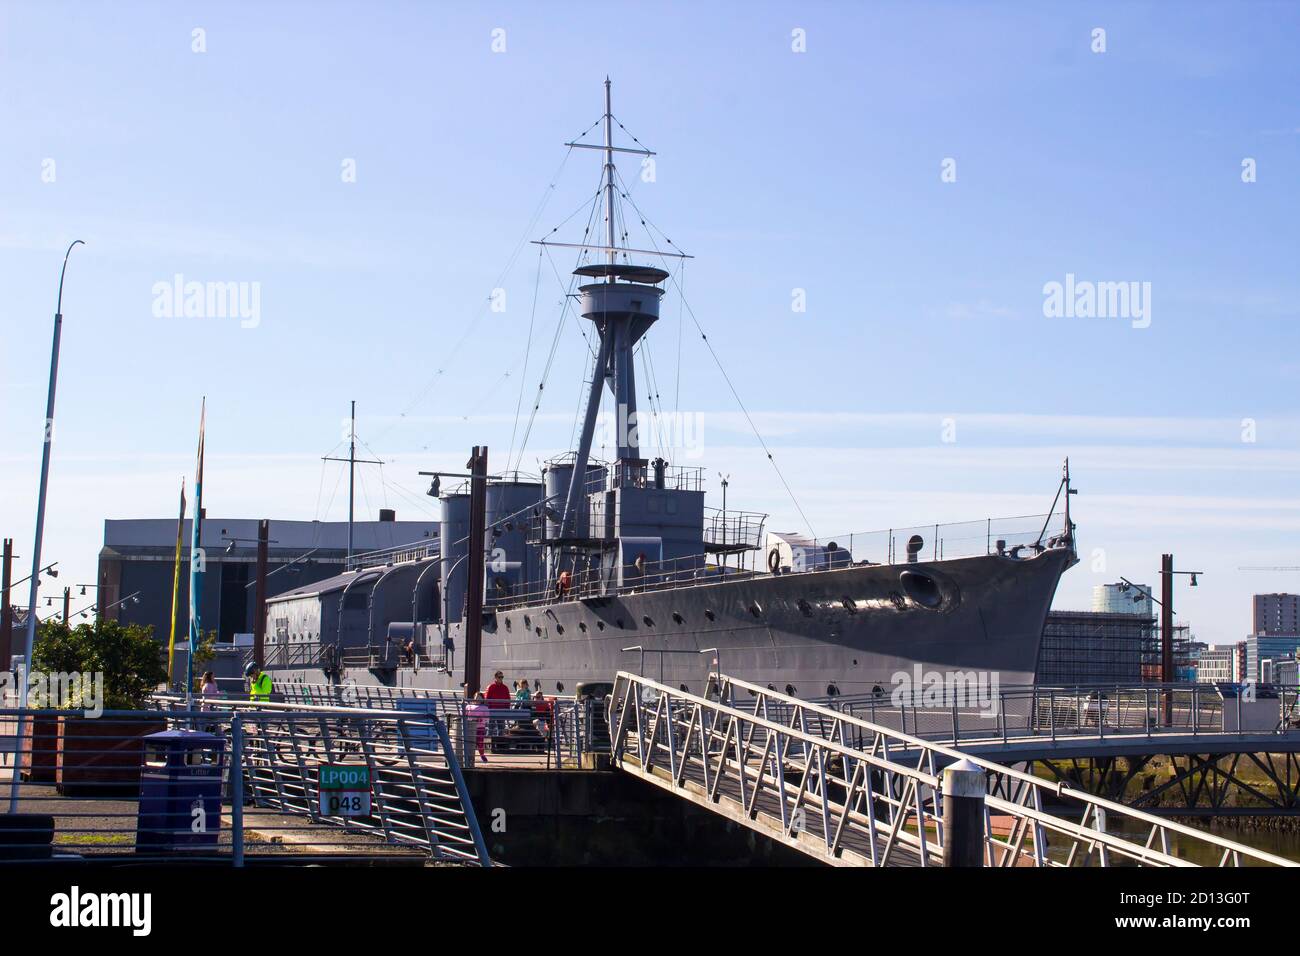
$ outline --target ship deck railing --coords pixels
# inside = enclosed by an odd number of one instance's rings
[[[742,580],[774,573],[789,574],[815,573],[855,566],[887,565],[948,560],[999,553],[1014,557],[1028,556],[1064,542],[1057,532],[1064,530],[1064,513],[1040,514],[821,537],[793,539],[790,564],[777,546],[762,556],[759,549],[743,547],[733,563],[724,555],[720,558],[715,549],[692,555],[623,565],[621,586],[613,567],[570,571],[568,588],[562,591],[559,580],[494,591],[490,587],[484,606],[499,610],[663,590],[670,590]],[[740,512],[737,521],[752,528],[758,516]]]
[[[346,566],[349,570],[403,563],[416,562],[437,558],[440,553],[440,542],[435,537],[418,541],[356,554],[347,561]]]

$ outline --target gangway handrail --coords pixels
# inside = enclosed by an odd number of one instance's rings
[[[1263,862],[1286,867],[1300,867],[1298,863],[1165,818],[1159,817],[1071,787],[1060,781],[1048,782],[1038,777],[980,757],[971,755],[949,746],[909,735],[815,704],[808,704],[734,677],[712,674],[722,688],[729,685],[753,692],[756,698],[764,696],[782,698],[784,702],[792,701],[798,706],[804,706],[823,716],[848,722],[929,752],[941,754],[953,761],[968,760],[987,771],[1043,789],[1051,790],[1055,795],[1089,804],[1110,814],[1132,819],[1216,845],[1235,852],[1242,852]]]
[[[709,803],[716,803],[719,776],[730,762],[739,781],[741,803],[754,821],[759,787],[769,782],[780,809],[782,840],[808,852],[808,846],[795,838],[787,818],[790,795],[783,776],[768,770],[768,762],[785,764],[790,756],[789,742],[798,741],[806,751],[803,781],[794,797],[796,809],[811,792],[809,777],[818,785],[825,848],[813,854],[835,859],[842,850],[841,837],[846,826],[867,834],[872,862],[887,860],[896,844],[918,850],[922,867],[933,850],[925,829],[925,815],[941,820],[937,759],[969,760],[993,776],[994,789],[1012,792],[1009,783],[1019,783],[1020,800],[1005,799],[994,792],[986,797],[986,824],[989,809],[1013,816],[1015,833],[1004,842],[991,833],[985,834],[990,863],[995,849],[1003,854],[1001,864],[1029,858],[1038,866],[1072,865],[1082,844],[1086,846],[1085,861],[1098,848],[1102,865],[1108,865],[1108,851],[1146,865],[1173,866],[1197,865],[1168,852],[1168,833],[1177,833],[1222,850],[1219,865],[1240,864],[1242,857],[1274,866],[1294,867],[1300,864],[990,761],[722,674],[710,675],[720,699],[712,700],[627,672],[618,672],[610,703],[614,762],[622,764],[629,734],[636,731],[638,772],[653,780],[648,761],[654,761],[661,728],[667,733],[672,789],[680,791],[688,760],[694,757],[703,764],[705,789],[709,789],[710,760],[717,722],[710,723],[708,744],[704,745],[704,713],[725,719],[726,729]],[[871,732],[874,738],[870,751],[802,729],[809,714],[824,718],[843,736],[847,725]],[[1041,800],[1045,793],[1083,804],[1084,812],[1078,824],[1042,810]],[[1104,831],[1106,818],[1133,820],[1149,827],[1146,844]],[[1065,863],[1046,858],[1044,828],[1075,840]],[[863,767],[884,771],[906,781],[899,796],[875,791]],[[674,732],[674,704],[691,707],[690,722],[681,742]],[[756,730],[766,731],[767,739],[757,767],[747,767]],[[658,702],[647,740],[642,727],[646,690]],[[837,823],[833,825],[828,784],[845,787]],[[792,710],[789,726],[764,716],[769,702]],[[731,694],[737,687],[754,695],[753,712],[735,706]],[[893,809],[888,824],[877,819],[870,805],[881,799]],[[827,770],[827,754],[840,757],[841,776]],[[916,758],[914,764],[890,759],[891,754],[905,751]],[[911,835],[901,823],[915,814],[918,833]],[[1023,848],[1031,827],[1034,832],[1032,855]],[[887,843],[880,856],[875,840],[883,834]],[[736,758],[726,756],[735,733]],[[749,729],[742,756],[742,723]],[[927,801],[921,787],[929,787],[935,798]],[[772,754],[773,734],[780,752]],[[744,792],[748,773],[751,794]],[[621,707],[615,722],[612,708]],[[698,730],[700,742],[689,739]],[[865,802],[866,812],[854,808]]]

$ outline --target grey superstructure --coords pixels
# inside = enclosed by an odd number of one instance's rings
[[[650,254],[617,245],[614,153],[643,152],[613,146],[607,80],[604,155],[605,241],[579,244],[577,313],[592,326],[595,357],[577,451],[547,463],[539,479],[506,473],[487,479],[481,678],[498,669],[549,693],[570,693],[581,682],[610,680],[618,670],[644,668],[649,675],[699,692],[710,668],[803,696],[887,690],[899,672],[988,672],[1005,684],[1032,682],[1043,626],[1061,573],[1076,561],[1067,469],[1057,494],[1063,514],[1019,522],[1013,535],[984,522],[953,530],[942,526],[828,541],[766,531],[766,515],[706,507],[702,470],[641,457],[633,348],[658,317],[669,271],[630,261]],[[268,609],[266,664],[276,681],[379,683],[455,690],[463,681],[471,500],[466,488],[444,492],[434,480],[443,515],[437,542],[407,553],[372,556],[344,575],[274,599]],[[612,461],[592,460],[593,439],[605,391],[609,391],[618,436]]]

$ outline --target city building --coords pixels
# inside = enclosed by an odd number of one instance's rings
[[[1257,636],[1295,635],[1300,634],[1300,595],[1287,593],[1272,593],[1253,595],[1253,624],[1252,633]]]
[[[1133,586],[1121,582],[1117,583],[1096,585],[1093,590],[1092,611],[1100,613],[1123,614],[1139,614],[1150,618],[1155,616],[1151,588],[1144,584]]]
[[[1268,682],[1268,678],[1264,676],[1263,661],[1274,660],[1289,656],[1295,656],[1297,650],[1300,646],[1300,634],[1267,636],[1253,635],[1246,638],[1246,659],[1245,680],[1258,680]]]
[[[1237,651],[1235,646],[1209,647],[1200,654],[1197,665],[1196,681],[1203,683],[1236,683],[1236,661]]]
[[[1050,611],[1045,625],[1037,668],[1037,682],[1044,685],[1067,686],[1082,684],[1136,684],[1143,680],[1152,663],[1159,670],[1159,650],[1153,618],[1126,610],[1121,613],[1094,611]]]
[[[177,525],[175,519],[105,520],[104,541],[99,557],[97,604],[110,619],[153,626],[155,638],[166,641],[170,627]],[[235,634],[253,633],[258,520],[203,518],[201,541],[205,566],[200,614],[204,632],[216,631],[219,642],[231,642]],[[348,522],[288,521],[271,519],[269,525],[267,597],[341,574],[347,566]],[[353,554],[428,544],[438,533],[437,521],[396,521],[392,511],[383,510],[379,521],[358,521],[353,523]],[[188,635],[191,523],[186,519],[182,533],[181,574],[177,619],[178,635]]]

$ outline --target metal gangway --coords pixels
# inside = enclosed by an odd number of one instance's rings
[[[855,716],[724,675],[710,675],[711,696],[701,697],[640,676],[620,671],[609,704],[613,763],[623,770],[831,865],[932,866],[943,863],[945,838],[943,769],[964,760],[984,772],[982,859],[984,866],[1082,867],[1087,866],[1198,866],[1175,850],[1211,852],[1219,866],[1298,866],[1286,859],[1044,779]]]

